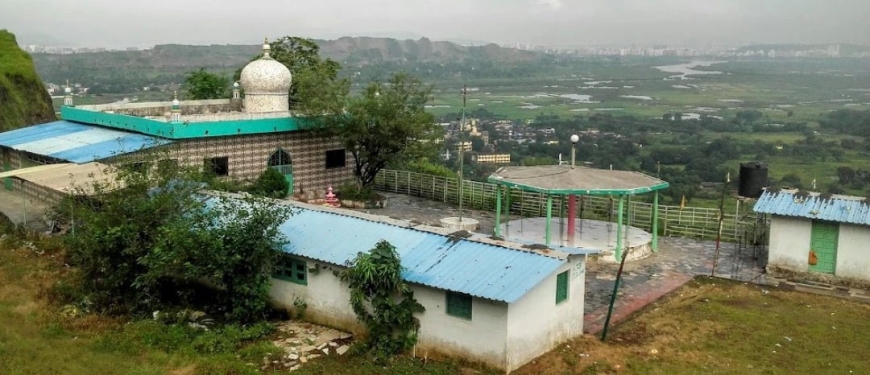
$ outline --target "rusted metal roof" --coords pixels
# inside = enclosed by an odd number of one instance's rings
[[[823,196],[818,193],[801,194],[794,190],[768,191],[763,193],[754,207],[755,212],[784,216],[821,220],[862,225],[870,225],[870,205],[864,203],[864,198],[839,195]]]

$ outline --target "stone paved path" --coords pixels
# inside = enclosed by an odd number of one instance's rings
[[[697,275],[711,275],[716,242],[694,240],[682,238],[659,238],[659,251],[647,258],[626,263],[611,323],[616,323],[657,299],[681,286]],[[618,264],[590,260],[587,267],[585,302],[585,332],[596,333],[601,330],[613,290]],[[459,215],[457,208],[445,203],[395,193],[380,193],[388,198],[387,209],[365,210],[359,211],[388,216],[398,219],[413,220],[426,224],[437,226],[441,218]],[[764,283],[763,264],[767,254],[754,254],[752,249],[744,250],[739,253],[736,244],[721,243],[716,276],[757,283]],[[466,210],[464,214],[481,222],[480,233],[493,234],[494,222],[494,212]]]

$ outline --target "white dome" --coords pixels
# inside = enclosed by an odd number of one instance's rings
[[[172,106],[176,107],[180,106],[180,102],[176,97],[172,102]]]
[[[287,94],[290,90],[292,78],[290,70],[285,66],[279,62],[271,58],[268,53],[268,48],[264,48],[265,50],[264,56],[257,60],[253,61],[244,67],[240,75],[240,83],[246,95],[253,94]]]
[[[66,87],[65,86],[64,91],[66,94],[70,94],[72,91],[70,87]]]

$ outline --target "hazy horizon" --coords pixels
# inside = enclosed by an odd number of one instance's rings
[[[120,48],[129,46],[148,47],[158,44],[257,44],[265,37],[289,35],[331,40],[343,36],[382,36],[417,39],[423,37],[435,40],[460,40],[506,44],[517,43],[556,46],[655,44],[694,46],[712,45],[721,46],[779,43],[839,43],[870,44],[870,24],[864,19],[870,12],[870,0],[832,0],[824,2],[813,0],[527,0],[373,0],[366,1],[326,0],[289,5],[278,0],[251,0],[244,2],[224,0],[205,0],[130,2],[35,0],[3,0],[0,4],[0,26],[16,34],[23,43],[39,40],[43,44]]]

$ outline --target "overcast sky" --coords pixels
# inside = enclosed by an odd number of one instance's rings
[[[257,44],[265,37],[289,35],[331,39],[341,36],[365,36],[428,37],[435,40],[456,39],[553,45],[649,44],[702,45],[707,43],[735,45],[754,43],[794,42],[801,43],[834,42],[870,44],[870,0],[171,0],[0,0],[0,26],[18,34],[23,42],[51,39],[77,46],[144,47],[165,43],[200,44]]]

